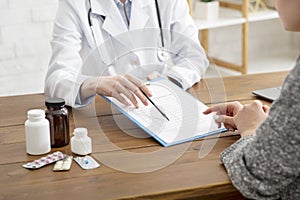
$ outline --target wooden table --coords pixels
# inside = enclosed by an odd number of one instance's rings
[[[75,127],[88,127],[89,135],[93,141],[93,151],[92,156],[101,163],[101,167],[93,170],[83,170],[74,161],[70,171],[64,172],[52,172],[53,164],[37,170],[30,170],[23,168],[22,164],[32,161],[40,157],[27,155],[25,148],[24,124],[27,110],[35,108],[44,108],[44,101],[46,97],[42,94],[6,97],[0,97],[0,152],[0,199],[116,199],[125,199],[129,198],[144,199],[242,199],[241,195],[232,185],[219,159],[220,152],[240,138],[232,133],[228,133],[167,148],[164,148],[151,138],[137,138],[146,136],[144,132],[119,113],[112,114],[111,106],[98,97],[94,104],[80,110],[73,109],[70,122],[72,131]],[[205,79],[188,91],[209,105],[217,102],[238,100],[247,103],[257,98],[251,94],[252,90],[281,85],[288,72],[227,77],[220,79]],[[199,157],[199,149],[201,145],[215,144],[205,157]],[[52,150],[53,152],[58,150],[71,155],[70,145]],[[134,134],[139,137],[133,137],[128,134]],[[166,165],[168,159],[173,161]],[[153,157],[148,158],[153,152]]]

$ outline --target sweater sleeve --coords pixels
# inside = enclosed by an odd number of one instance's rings
[[[300,71],[300,58],[297,63],[298,63],[285,80],[280,97],[272,105],[270,111],[269,116],[266,120],[256,131],[256,136],[250,136],[242,138],[222,152],[220,158],[224,165],[233,184],[245,197],[255,199],[278,199],[283,197],[289,190],[293,190],[292,195],[300,195],[300,188],[299,184],[300,160]]]

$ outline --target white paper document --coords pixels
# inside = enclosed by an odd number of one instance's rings
[[[113,105],[117,109],[125,115],[140,127],[164,146],[169,146],[214,134],[226,131],[225,127],[218,128],[218,125],[213,118],[213,114],[205,115],[202,112],[207,109],[207,106],[191,95],[168,80],[161,78],[154,81],[150,82],[148,86],[152,93],[151,99],[166,115],[169,119],[169,121],[149,102],[149,106],[144,106],[139,100],[139,108],[136,109],[134,106],[125,106],[112,97],[103,97]]]

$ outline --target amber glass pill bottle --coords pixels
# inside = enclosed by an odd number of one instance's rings
[[[50,135],[51,147],[55,148],[64,146],[68,144],[70,140],[69,125],[69,117],[67,108],[65,106],[65,100],[61,98],[50,98],[45,101],[45,104],[47,108],[45,112],[46,114],[46,119],[48,119],[50,126]]]

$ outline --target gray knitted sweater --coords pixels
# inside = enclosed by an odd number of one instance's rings
[[[300,200],[300,56],[296,65],[287,77],[283,85],[281,95],[272,105],[267,119],[256,131],[256,136],[248,136],[240,139],[222,152],[220,158],[225,167],[234,186],[246,197],[252,199],[283,199]]]

